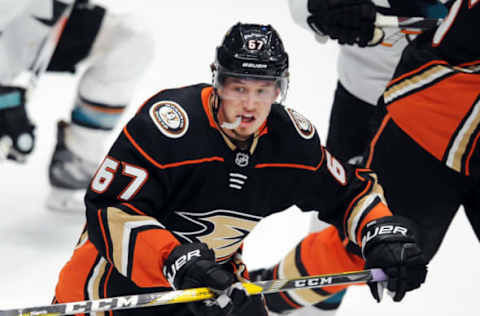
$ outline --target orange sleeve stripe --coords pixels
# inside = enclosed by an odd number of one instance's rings
[[[404,78],[408,77],[425,69],[432,65],[447,65],[449,64],[445,61],[441,60],[434,60],[425,64],[420,67],[415,69],[396,78],[391,81],[387,84],[387,88],[389,87],[395,83],[404,79]]]
[[[390,210],[384,203],[380,202],[376,206],[372,208],[365,218],[363,219],[359,225],[357,230],[357,234],[356,239],[357,237],[358,244],[360,247],[362,246],[361,241],[361,233],[366,224],[376,219],[378,219],[387,216],[392,216],[392,214]]]
[[[146,216],[150,216],[141,211],[140,210],[129,203],[125,203],[125,202],[121,204],[126,206],[135,212],[140,215]]]
[[[472,156],[474,152],[479,139],[480,133],[478,134],[477,134],[475,138],[471,149],[467,156],[465,164],[465,174],[468,176],[470,176],[470,161]]]
[[[358,256],[348,252],[339,236],[337,229],[333,225],[322,231],[310,234],[302,240],[300,249],[301,253],[301,261],[309,275],[317,275],[348,272],[360,270],[364,268],[364,260]],[[346,288],[349,285],[341,285],[321,288],[328,293],[333,294]]]
[[[402,31],[401,29],[401,33],[406,34],[410,34],[417,35],[422,33],[422,31],[418,31],[410,30],[403,29]]]
[[[295,303],[291,300],[288,297],[285,293],[286,292],[279,292],[279,294],[286,303],[292,307],[296,309],[303,307],[304,306],[299,305]]]
[[[166,164],[161,164],[156,161],[141,148],[134,140],[130,134],[127,130],[126,125],[123,130],[124,133],[131,143],[144,157],[146,159],[155,166],[160,169],[164,169],[176,167],[193,164],[197,164],[216,161],[220,162],[224,162],[223,158],[217,156],[193,160],[188,160],[174,163]]]
[[[350,215],[353,205],[361,198],[365,196],[366,192],[368,192],[370,189],[372,185],[372,181],[369,181],[363,191],[353,198],[348,207],[344,215],[343,223],[344,227],[345,234],[348,236],[347,221]]]
[[[108,285],[107,285],[113,270],[113,265],[110,265],[110,266],[106,275],[105,280],[104,290],[103,297],[105,298],[109,297],[107,291]],[[108,312],[109,316],[113,316],[113,311],[111,310]]]
[[[75,249],[71,258],[63,267],[59,275],[57,284],[55,290],[55,295],[56,303],[60,303],[84,301],[86,299],[84,290],[90,277],[92,267],[95,265],[98,254],[96,247],[89,240],[80,247]]]
[[[303,306],[297,304],[292,301],[288,298],[284,292],[279,292],[280,295],[287,304],[296,309],[303,307]]]
[[[356,177],[362,181],[366,181],[366,178],[361,175],[360,176],[360,172],[367,172],[371,173],[372,171],[371,169],[367,168],[357,168],[355,171],[355,173]]]
[[[390,114],[386,114],[378,130],[369,145],[369,154],[365,167],[370,168],[374,153],[376,144],[379,138],[387,124],[391,118]]]
[[[476,60],[476,61],[469,62],[458,65],[458,67],[466,67],[474,65],[480,64],[480,60]]]
[[[108,241],[104,225],[103,224],[102,217],[102,213],[100,208],[97,212],[98,219],[101,231],[102,231],[102,235],[104,240],[106,256],[108,261],[113,264],[113,262],[111,258],[110,257],[110,252],[108,244]]]
[[[161,229],[145,230],[138,233],[136,240],[134,255],[131,273],[131,278],[135,283],[141,287],[170,287],[169,283],[163,274],[163,266],[165,261],[176,246],[180,245],[180,243],[169,231]]]

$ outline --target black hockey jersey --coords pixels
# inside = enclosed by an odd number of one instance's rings
[[[465,175],[480,174],[480,150],[477,145],[480,134],[480,46],[473,31],[480,21],[480,8],[478,1],[458,0],[452,6],[448,16],[439,28],[421,35],[405,49],[393,79],[387,87],[381,100],[388,114],[385,119],[391,119],[416,142],[428,152],[454,170]]]
[[[305,211],[317,210],[321,219],[334,224],[353,242],[359,244],[361,228],[370,220],[391,214],[385,203],[382,190],[373,172],[343,164],[330,155],[322,146],[314,126],[298,112],[275,103],[267,120],[245,149],[238,148],[219,128],[212,113],[211,100],[213,88],[204,84],[162,91],[147,101],[124,128],[95,175],[86,196],[88,238],[84,235],[72,258],[63,270],[57,288],[57,300],[62,301],[80,300],[97,293],[112,295],[108,287],[107,273],[117,274],[117,289],[131,284],[141,287],[169,287],[162,273],[162,265],[172,249],[180,243],[203,242],[213,249],[218,262],[225,263],[236,253],[247,235],[262,218],[295,205]],[[94,283],[97,288],[86,288]]]

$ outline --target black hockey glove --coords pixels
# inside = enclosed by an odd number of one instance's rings
[[[406,292],[419,288],[424,281],[427,273],[426,261],[421,250],[418,245],[416,240],[413,223],[405,218],[396,216],[382,218],[368,223],[362,232],[362,252],[366,262],[366,268],[382,268],[387,275],[389,280],[384,283],[380,282],[375,282],[369,283],[370,290],[375,299],[379,302],[382,298],[383,292],[383,287],[386,285],[388,291],[393,292],[393,300],[398,302],[404,298]]]
[[[177,246],[171,253],[165,262],[164,268],[163,272],[174,289],[182,289],[202,287],[208,287],[219,295],[216,298],[188,304],[192,312],[197,316],[223,316],[237,314],[249,303],[250,299],[242,285],[236,281],[234,274],[226,270],[219,264],[215,263],[215,257],[214,252],[203,243],[191,243]]]
[[[312,14],[306,19],[311,28],[320,35],[328,35],[330,38],[338,40],[339,44],[347,44],[352,45],[356,43],[361,47],[369,45],[376,45],[383,39],[383,35],[375,38],[374,42],[370,42],[374,37],[376,9],[373,3],[369,0],[308,0],[308,11]]]
[[[26,161],[26,155],[33,151],[35,138],[33,132],[34,126],[30,121],[27,116],[25,108],[25,89],[16,87],[0,86],[0,161],[8,158],[22,163]]]

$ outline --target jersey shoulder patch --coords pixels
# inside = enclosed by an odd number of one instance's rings
[[[170,138],[179,138],[183,136],[187,132],[189,125],[189,119],[187,114],[185,110],[176,102],[168,100],[162,100],[151,105],[149,111],[150,116],[153,121],[159,130],[166,136]]]
[[[302,138],[306,139],[310,139],[314,136],[315,132],[315,128],[311,122],[301,114],[294,110],[290,108],[285,108],[295,128]]]

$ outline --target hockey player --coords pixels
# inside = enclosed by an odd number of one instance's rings
[[[480,239],[480,196],[479,185],[480,173],[479,130],[480,61],[480,47],[470,30],[479,24],[480,8],[477,3],[466,0],[459,0],[454,2],[444,23],[437,29],[423,33],[406,48],[393,77],[379,101],[379,117],[376,121],[375,133],[368,147],[366,166],[376,171],[380,178],[390,205],[396,214],[408,217],[418,224],[422,247],[429,261],[435,255],[458,208],[463,205],[467,216],[476,234]],[[264,278],[285,277],[295,269],[288,268],[289,264],[301,269],[301,275],[336,272],[332,263],[308,254],[309,249],[323,247],[348,255],[333,227],[321,232],[309,235],[271,271],[264,271]],[[268,306],[279,312],[291,311],[302,304],[295,306],[287,305],[287,296],[272,295],[267,297]],[[329,296],[337,291],[328,291]],[[409,168],[399,168],[401,164]],[[350,259],[357,260],[357,256]]]
[[[2,70],[0,74],[0,159],[7,157],[15,161],[25,162],[27,156],[34,148],[34,127],[28,118],[25,107],[28,103],[28,94],[33,87],[23,79],[26,71],[40,72],[33,75],[41,75],[42,67],[48,66],[47,71],[75,72],[79,62],[84,60],[86,65],[78,82],[75,101],[72,107],[70,123],[59,121],[57,128],[57,142],[49,167],[49,179],[53,190],[47,200],[47,204],[50,208],[62,210],[84,210],[83,197],[89,181],[106,150],[106,141],[131,98],[134,90],[132,88],[141,76],[153,55],[153,41],[148,34],[135,25],[129,24],[129,16],[114,15],[106,11],[103,7],[91,4],[86,0],[76,0],[73,5],[67,1],[50,0],[20,1],[15,0],[8,4],[3,12],[7,15],[0,23],[0,66]],[[55,50],[49,53],[47,49],[55,48],[55,39],[63,28],[62,33]],[[66,22],[60,19],[68,16],[65,12],[73,6],[66,25],[58,25]],[[135,63],[127,62],[135,57]]]
[[[205,286],[215,289],[219,294],[218,298],[203,302],[111,312],[118,315],[267,315],[260,296],[247,297],[242,288],[232,284],[249,277],[241,260],[241,242],[262,218],[296,205],[303,210],[318,210],[318,217],[337,226],[358,249],[363,248],[364,265],[383,268],[390,277],[389,289],[401,299],[405,293],[418,287],[423,283],[426,273],[421,251],[417,244],[414,229],[406,219],[391,215],[375,174],[370,171],[343,164],[322,147],[315,127],[301,114],[276,102],[285,98],[288,84],[288,58],[277,32],[269,25],[244,24],[238,23],[231,28],[216,51],[216,59],[212,66],[214,85],[202,84],[161,91],[145,102],[125,127],[94,176],[86,195],[87,225],[71,258],[61,271],[56,289],[56,302],[79,301],[127,294]],[[343,271],[358,268],[358,264],[344,262]],[[336,253],[322,252],[322,256],[336,260]]]
[[[333,155],[353,164],[362,165],[362,157],[369,140],[369,122],[375,112],[378,99],[391,79],[402,52],[408,43],[419,32],[414,30],[384,29],[385,36],[378,42],[372,42],[376,12],[388,15],[440,18],[445,16],[447,12],[446,6],[436,0],[409,1],[398,0],[381,1],[371,0],[288,0],[289,8],[294,21],[302,27],[314,33],[316,39],[323,42],[328,38],[337,40],[340,45],[337,66],[338,81],[330,114],[329,126],[326,144],[328,149]],[[302,304],[297,304],[291,316],[334,315],[344,295],[343,291],[332,297],[325,296],[326,300],[312,307],[301,308]],[[329,225],[312,215],[309,232],[321,231]],[[272,267],[251,272],[256,279],[271,278],[273,271]],[[331,238],[332,234],[326,232],[324,237]]]

